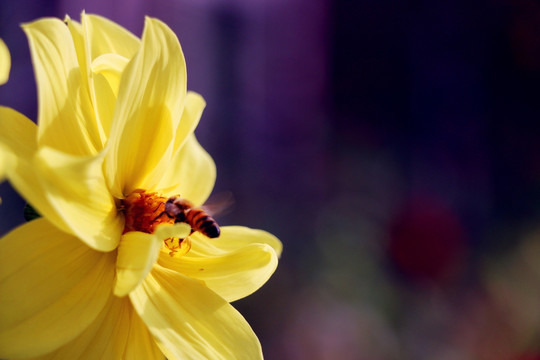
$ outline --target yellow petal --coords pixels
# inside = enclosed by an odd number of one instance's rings
[[[67,26],[60,19],[45,18],[22,26],[29,40],[38,89],[39,117],[39,146],[49,146],[71,154],[82,155],[95,154],[101,146],[99,132],[91,102],[90,96],[84,86],[81,77],[86,75],[81,73],[72,36]]]
[[[163,355],[143,322],[133,308],[128,298],[119,298],[112,296],[108,302],[92,324],[76,338],[52,353],[39,358],[40,360],[51,359],[63,360],[68,359],[88,360],[99,359],[165,359]]]
[[[163,243],[152,234],[134,231],[123,234],[118,249],[118,256],[116,266],[116,279],[114,289],[114,294],[119,297],[125,296],[143,281],[152,268],[156,261]]]
[[[141,285],[130,294],[130,298],[135,309],[149,328],[162,352],[170,359],[262,359],[262,354],[259,342],[248,323],[230,304],[210,290],[201,282],[156,265],[152,271]]]
[[[86,48],[86,62],[92,66],[89,70],[90,82],[90,91],[97,114],[103,145],[107,141],[110,131],[121,74],[127,63],[136,53],[140,46],[140,40],[127,30],[115,23],[101,16],[88,14],[83,12],[81,16]]]
[[[249,295],[258,289],[268,280],[275,270],[278,262],[275,252],[267,244],[253,244],[225,255],[211,256],[204,258],[196,258],[184,256],[180,260],[169,256],[165,251],[160,254],[159,264],[165,267],[194,278],[204,281],[206,286],[229,302],[235,301]]]
[[[84,224],[82,229],[77,228],[73,229],[73,224],[65,221],[75,214],[63,212],[64,208],[60,206],[53,206],[54,200],[58,197],[58,193],[67,190],[57,185],[66,183],[67,179],[59,179],[59,183],[50,184],[52,189],[47,184],[49,178],[48,173],[54,178],[59,176],[54,173],[54,167],[62,165],[54,163],[56,158],[49,158],[45,155],[46,162],[37,166],[34,158],[36,153],[37,126],[23,115],[10,108],[0,106],[0,143],[5,155],[7,177],[18,192],[41,214],[57,227],[66,232],[70,233],[79,232],[89,226]],[[100,245],[96,243],[96,248],[104,244],[103,249],[114,248],[114,242],[119,240],[119,235],[115,239]],[[76,179],[86,173],[78,173],[76,167],[74,175]],[[92,199],[92,204],[99,206],[104,205]],[[110,232],[114,231],[114,224],[109,224],[113,226],[105,230]],[[52,169],[48,169],[46,165],[53,161]],[[97,230],[93,229],[89,234],[95,234]],[[77,206],[76,202],[67,206]],[[89,165],[90,172],[94,172]],[[64,195],[68,197],[68,203],[70,194]],[[83,234],[88,241],[87,234]],[[90,236],[90,243],[94,242]],[[80,204],[83,208],[86,204]],[[83,182],[88,180],[84,178]],[[81,216],[85,218],[86,214]]]
[[[38,356],[49,352],[70,341],[80,334],[98,315],[111,295],[114,272],[114,253],[101,253],[90,249],[77,239],[58,230],[45,219],[39,218],[17,228],[0,240],[0,358],[14,358]]]
[[[136,231],[126,233],[122,235],[122,239],[118,248],[118,256],[116,266],[116,278],[114,290],[114,294],[119,297],[125,296],[141,283],[150,271],[157,260],[165,238],[175,236],[184,238],[190,233],[190,227],[185,224],[179,224],[174,226],[169,226],[165,225],[159,226],[154,234],[150,234]]]
[[[81,74],[81,91],[89,94],[95,111],[97,131],[99,135],[100,143],[97,148],[98,151],[102,149],[107,140],[107,135],[103,129],[103,125],[99,116],[100,114],[98,110],[96,104],[94,85],[95,80],[92,76],[90,63],[91,65],[90,55],[87,49],[87,37],[85,31],[81,23],[74,21],[67,14],[64,20],[71,34],[76,52]]]
[[[6,45],[2,39],[0,39],[0,85],[1,85],[7,82],[9,78],[9,74],[11,65],[11,60],[9,51]]]
[[[95,74],[100,74],[104,76],[112,90],[116,100],[118,93],[119,87],[122,74],[125,68],[129,61],[129,59],[117,54],[104,54],[95,59],[92,63],[92,72]]]
[[[0,106],[0,142],[4,155],[6,163],[6,174],[11,183],[22,196],[52,222],[64,230],[69,231],[66,226],[62,227],[62,221],[47,199],[33,165],[33,159],[37,146],[36,142],[37,138],[37,126],[25,116],[10,108]]]
[[[65,21],[72,35],[81,71],[83,86],[90,96],[96,113],[98,130],[102,147],[107,141],[110,129],[120,74],[114,74],[116,78],[113,87],[115,95],[112,97],[108,82],[104,82],[103,69],[93,75],[95,61],[102,57],[118,57],[124,59],[122,69],[128,61],[128,57],[132,57],[137,50],[140,43],[139,39],[125,29],[105,18],[94,15],[88,15],[83,12],[81,16],[82,24],[72,20],[67,15]]]
[[[266,243],[278,241],[272,235],[263,231],[237,227],[222,227],[222,233],[219,238],[211,240],[195,233],[190,237],[192,250],[180,259],[170,257],[165,250],[160,255],[158,262],[162,266],[205,282],[206,286],[229,302],[235,301],[249,295],[261,287],[270,277],[277,267],[278,257],[273,248]],[[232,249],[228,242],[235,244],[242,243],[239,247]]]
[[[17,166],[17,158],[19,155],[26,156],[31,156],[36,146],[36,141],[35,137],[37,132],[37,127],[28,119],[25,116],[10,108],[0,106],[0,180],[3,180],[5,175],[10,172],[12,177],[17,177],[17,170],[24,166],[21,165]]]
[[[199,95],[192,92],[188,92],[183,113],[175,138],[175,144],[172,157],[166,170],[155,187],[161,193],[173,195],[180,194],[191,201],[198,206],[204,202],[212,191],[215,181],[216,172],[215,165],[212,159],[208,154],[199,144],[193,134],[193,132],[199,121],[206,104],[203,98]]]
[[[62,228],[67,227],[71,233],[77,236],[91,247],[98,250],[105,251],[113,250],[118,245],[124,225],[124,217],[117,213],[116,205],[106,186],[102,171],[102,156],[88,157],[81,157],[65,154],[49,148],[42,148],[37,154],[33,162],[36,173],[48,202],[52,205],[57,216],[47,213],[47,209],[40,209],[41,203],[35,203],[38,212],[55,220],[55,224],[62,223]],[[32,197],[28,201],[33,202]]]
[[[113,54],[104,54],[95,59],[92,64],[94,95],[95,106],[103,132],[104,142],[108,139],[112,122],[118,94],[120,80],[124,69],[129,60],[121,55]]]
[[[186,96],[185,103],[180,122],[176,132],[174,149],[176,151],[180,149],[187,139],[188,135],[193,133],[199,122],[206,104],[204,98],[200,95],[192,91],[188,91]]]
[[[37,131],[37,126],[24,115],[8,107],[0,106],[0,143],[5,147],[5,151],[11,152],[21,158],[31,158],[35,152],[37,147],[36,143]]]
[[[174,132],[180,119],[186,92],[186,73],[184,57],[176,36],[167,26],[158,20],[147,18],[143,35],[141,48],[125,69],[121,81],[109,143],[111,147],[105,162],[105,168],[110,190],[115,197],[120,198],[145,184],[156,184],[167,168],[174,144]],[[151,185],[143,188],[152,189]]]
[[[116,54],[126,58],[132,58],[138,50],[140,45],[140,40],[134,35],[124,28],[106,18],[98,15],[88,14],[82,12],[81,19],[83,25],[87,43],[89,59],[92,63],[95,59],[104,54]]]
[[[219,238],[209,240],[195,233],[193,237],[191,253],[192,256],[205,256],[210,253],[225,253],[230,251],[234,251],[248,245],[255,244],[267,244],[274,250],[278,257],[281,257],[282,248],[282,244],[280,240],[273,235],[265,231],[241,226],[225,226],[221,228],[221,234]]]
[[[216,169],[214,161],[211,157],[198,142],[193,133],[187,137],[186,142],[172,159],[160,185],[156,188],[166,195],[180,195],[185,198],[194,203],[195,207],[203,204],[210,194],[215,183],[216,175]]]
[[[185,238],[191,233],[191,228],[188,224],[184,223],[177,223],[173,225],[169,225],[165,224],[158,226],[154,234],[159,239],[163,241],[165,239],[171,237]]]
[[[82,26],[80,23],[73,20],[68,16],[66,15],[64,22],[66,24],[71,35],[81,73],[81,78],[82,84],[85,90],[89,93],[89,82],[90,74],[88,61],[86,52],[85,47],[85,40]]]

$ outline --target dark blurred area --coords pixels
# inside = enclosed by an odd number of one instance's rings
[[[0,2],[0,34],[11,51],[13,65],[9,82],[0,88],[0,104],[10,106],[36,120],[36,94],[27,42],[19,24],[44,16],[77,18],[82,10],[106,16],[141,36],[145,14],[164,20],[180,38],[188,66],[188,88],[203,94],[208,104],[196,134],[216,162],[219,171],[215,193],[231,191],[236,199],[234,210],[219,220],[223,224],[239,224],[270,231],[284,242],[284,252],[276,274],[258,293],[235,303],[259,335],[267,359],[442,359],[531,360],[540,358],[540,76],[540,2],[531,0],[458,1],[192,0],[92,0],[25,0]],[[2,234],[23,221],[23,203],[6,183],[0,185]]]

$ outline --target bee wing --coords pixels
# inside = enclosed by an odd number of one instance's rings
[[[233,192],[221,192],[216,194],[212,194],[209,198],[201,208],[205,211],[211,216],[224,215],[230,212],[234,203],[234,199],[232,193]]]

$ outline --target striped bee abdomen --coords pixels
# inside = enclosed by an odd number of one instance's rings
[[[197,231],[210,238],[217,238],[220,234],[220,230],[219,226],[215,220],[207,213],[203,209],[197,208],[192,208],[185,213],[186,217],[185,222],[191,226],[193,230]]]

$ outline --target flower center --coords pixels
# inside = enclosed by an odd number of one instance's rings
[[[122,207],[125,217],[125,224],[123,233],[134,231],[138,231],[153,234],[159,225],[166,224],[171,225],[178,221],[178,216],[173,216],[170,211],[166,211],[167,205],[167,198],[161,196],[154,192],[147,192],[141,189],[137,189],[121,201]],[[164,247],[169,250],[169,256],[182,256],[190,250],[191,244],[189,237],[184,239],[175,237],[164,238]]]
[[[146,191],[138,189],[133,192],[122,201],[123,208],[125,215],[125,222],[124,233],[131,231],[139,231],[149,233],[153,233],[158,225],[166,223],[167,224],[175,224],[175,218],[168,215],[165,211],[165,204],[167,200],[165,197],[160,196],[156,193]]]

